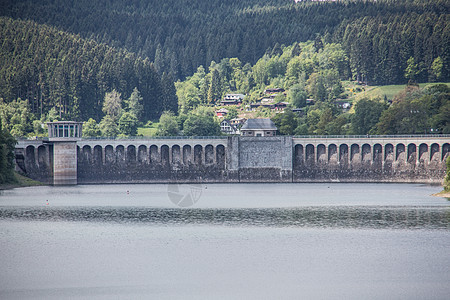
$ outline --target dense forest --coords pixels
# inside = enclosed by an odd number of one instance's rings
[[[237,57],[244,63],[254,64],[258,59],[277,44],[284,45],[313,40],[320,35],[325,42],[343,43],[351,64],[349,76],[375,84],[391,84],[404,83],[409,80],[403,76],[409,59],[414,68],[411,74],[418,82],[434,79],[432,70],[438,63],[443,65],[439,80],[448,81],[450,61],[450,2],[445,0],[397,0],[316,2],[304,1],[296,3],[292,0],[169,0],[163,1],[134,0],[130,1],[110,0],[95,1],[49,0],[34,1],[30,0],[1,0],[0,13],[14,19],[25,19],[52,26],[62,31],[73,33],[115,47],[125,48],[141,57],[149,57],[158,71],[170,73],[177,79],[182,79],[193,74],[200,65],[206,66],[225,57]]]
[[[0,111],[3,127],[15,136],[43,134],[41,124],[47,120],[68,119],[86,121],[86,132],[92,135],[136,135],[138,125],[157,120],[165,112],[163,119],[177,118],[178,130],[172,132],[196,134],[192,127],[203,129],[202,118],[213,118],[213,107],[228,91],[247,94],[246,104],[259,100],[265,87],[284,87],[287,97],[276,99],[298,108],[305,106],[304,98],[312,98],[321,106],[316,113],[322,112],[336,100],[349,96],[342,82],[352,80],[359,83],[384,84],[450,81],[450,2],[442,0],[417,0],[341,1],[327,2],[278,0],[206,1],[196,0],[134,1],[104,0],[99,1],[43,0],[0,0]],[[357,129],[348,130],[350,121],[348,115],[346,120],[339,119],[344,129],[336,132],[357,133]],[[430,120],[427,129],[438,123],[440,132],[444,132],[445,124]],[[295,131],[310,134],[331,133],[311,129]],[[371,132],[386,133],[404,131],[372,129]],[[190,127],[186,130],[183,125],[189,118]],[[258,116],[270,116],[264,110]],[[435,112],[446,105],[443,101]],[[333,117],[340,115],[333,110]],[[214,130],[206,134],[218,133]]]
[[[148,119],[158,117],[163,111],[170,110],[177,111],[177,101],[173,85],[173,80],[164,73],[161,78],[148,58],[143,59],[127,51],[100,44],[92,40],[84,39],[79,36],[59,31],[46,25],[40,25],[30,21],[21,21],[8,18],[0,17],[0,102],[10,103],[19,99],[28,100],[28,108],[38,119],[47,114],[51,108],[55,109],[60,118],[76,120],[86,120],[91,117],[99,121],[103,115],[102,110],[105,93],[110,92],[115,89],[121,92],[123,96],[127,97],[131,95],[134,89],[138,90],[142,96],[144,109],[141,119]],[[2,114],[7,113],[2,109]]]

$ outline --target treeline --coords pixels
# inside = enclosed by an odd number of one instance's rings
[[[115,89],[128,98],[136,88],[142,97],[143,112],[140,116],[141,120],[146,120],[159,117],[162,112],[168,110],[177,111],[177,100],[173,84],[173,78],[166,74],[158,75],[152,63],[147,59],[143,59],[132,53],[123,50],[119,50],[91,40],[84,39],[77,35],[69,34],[45,25],[39,25],[30,21],[21,21],[0,17],[0,94],[1,102],[7,104],[19,99],[28,100],[28,108],[35,118],[40,119],[44,118],[53,108],[60,118],[74,120],[86,120],[91,117],[99,121],[103,116],[102,110],[105,94]]]
[[[407,12],[400,14],[391,14],[360,18],[352,21],[345,21],[336,29],[333,39],[342,43],[349,58],[352,76],[356,79],[378,84],[392,84],[405,82],[405,80],[412,80],[420,82],[437,81],[449,81],[450,72],[450,15],[448,9],[446,14],[440,14],[436,12],[426,10],[420,13],[414,12]],[[408,67],[409,71],[405,72]]]
[[[423,82],[435,76],[429,71],[441,63],[437,58],[441,58],[443,67],[440,80],[445,81],[449,79],[449,17],[450,3],[445,0],[395,0],[319,2],[304,1],[297,3],[291,0],[180,0],[150,1],[144,0],[122,1],[117,0],[101,1],[44,0],[40,1],[22,0],[5,0],[0,8],[2,14],[14,18],[29,19],[108,44],[115,47],[123,47],[153,61],[158,71],[170,73],[176,78],[182,79],[193,74],[200,65],[207,66],[213,61],[219,61],[225,57],[237,57],[244,63],[254,64],[268,49],[272,49],[276,43],[288,45],[314,39],[318,34],[327,42],[343,43],[352,67],[349,76],[376,84],[387,83],[393,84],[408,82],[403,75],[408,59],[413,57],[415,61],[410,61],[413,71],[410,75]]]
[[[450,88],[442,83],[428,88],[422,89],[414,85],[406,87],[405,91],[396,96],[391,105],[382,99],[361,99],[355,105],[352,112],[345,112],[330,103],[319,102],[305,110],[303,115],[296,114],[289,110],[282,114],[275,115],[272,119],[277,126],[280,134],[285,135],[364,135],[426,134],[450,134]]]
[[[3,129],[0,122],[0,184],[6,183],[10,183],[15,181],[14,172],[13,174],[14,166],[13,160],[14,158],[14,153],[13,153],[16,141],[11,135],[8,131]]]

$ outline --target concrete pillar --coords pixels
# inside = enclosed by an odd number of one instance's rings
[[[63,142],[53,142],[54,149],[53,154],[53,176],[54,174],[53,183],[55,185],[77,185],[77,145],[76,141],[65,141]]]

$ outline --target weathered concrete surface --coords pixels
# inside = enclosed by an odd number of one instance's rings
[[[78,183],[129,183],[206,182],[406,182],[441,183],[445,172],[445,160],[450,152],[450,137],[433,135],[418,137],[377,137],[363,138],[349,137],[317,138],[313,137],[297,138],[284,136],[270,137],[236,137],[193,139],[105,140],[85,139],[76,142],[76,176]],[[53,157],[59,157],[58,143],[45,143],[41,141],[20,141],[16,148],[16,169],[35,179],[50,183],[61,175],[53,171],[55,164],[60,164],[59,160],[54,162]],[[74,167],[66,161],[69,170],[73,176]],[[66,160],[72,159],[66,155]]]
[[[63,142],[57,142],[53,143],[53,185],[77,185],[77,148],[76,141],[65,141]]]
[[[292,182],[292,139],[289,137],[280,136],[278,137],[242,137],[239,141],[239,178],[240,182]]]

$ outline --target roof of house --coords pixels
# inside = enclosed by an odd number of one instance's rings
[[[217,109],[216,113],[228,113],[228,110],[224,108],[222,108],[218,110]]]
[[[277,128],[274,123],[274,122],[269,119],[248,119],[244,124],[241,129],[242,130],[277,130]]]

